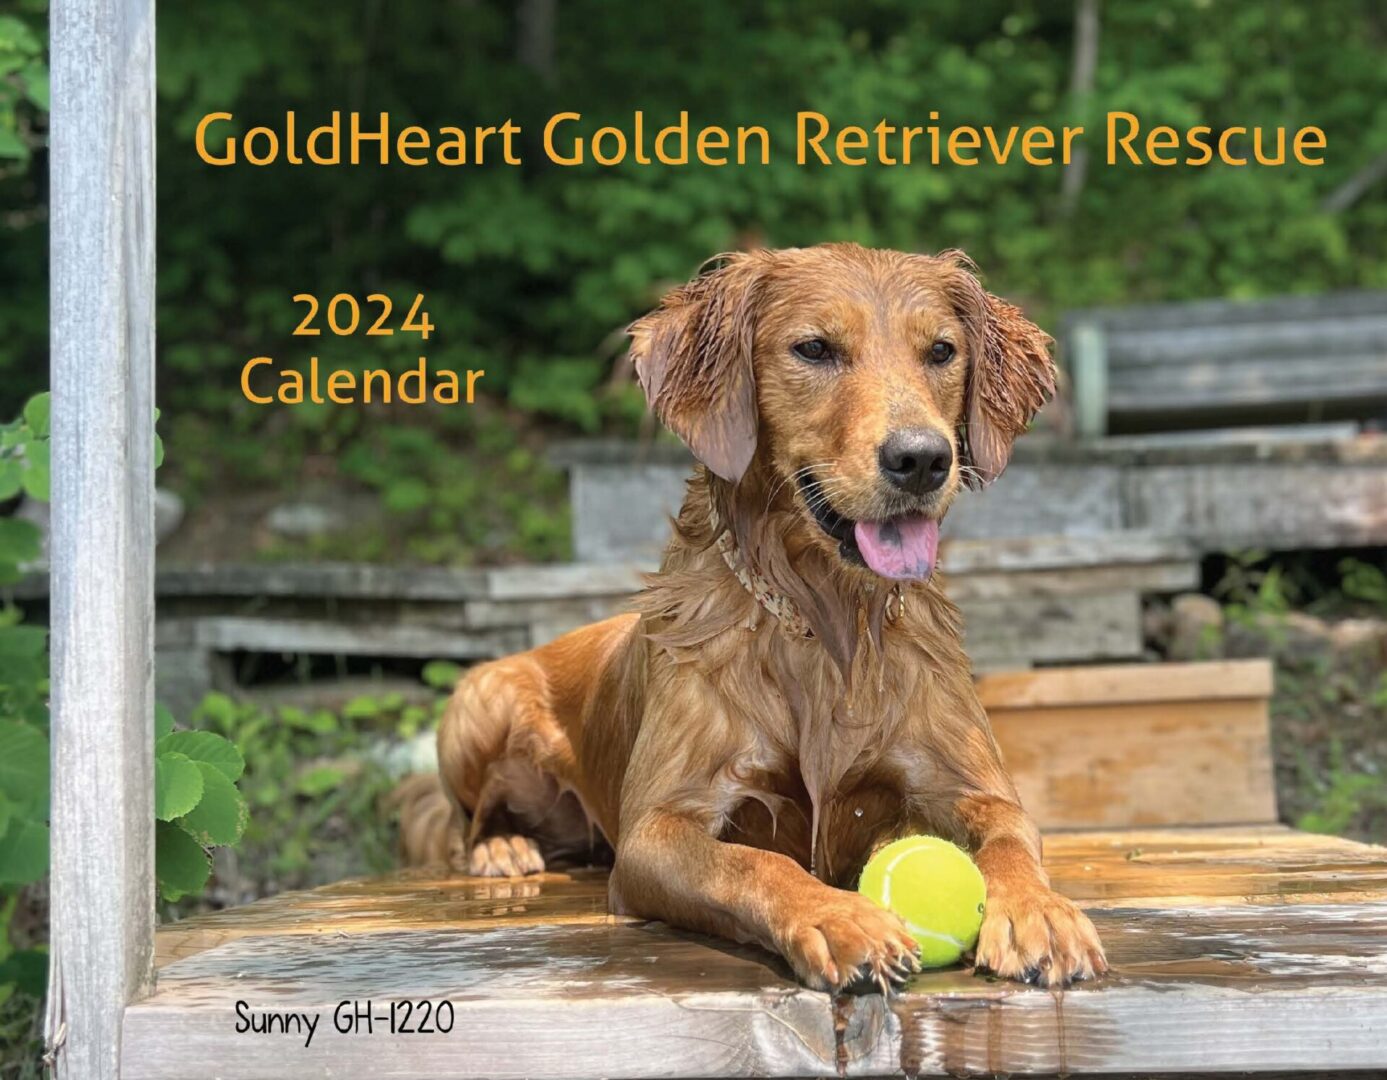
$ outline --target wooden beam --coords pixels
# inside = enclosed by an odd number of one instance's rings
[[[154,214],[154,25],[152,0],[54,0],[51,11],[51,310],[53,498],[52,569],[52,940],[47,1032],[56,1077],[100,1080],[119,1077],[123,1008],[151,988],[154,920],[154,835],[152,767]]]
[[[1272,663],[1265,658],[1197,663],[1095,666],[990,675],[980,680],[977,689],[983,705],[989,710],[1046,707],[1189,702],[1270,697],[1273,687]]]
[[[1057,888],[1089,910],[1105,942],[1114,973],[1059,993],[978,977],[965,968],[924,973],[888,1003],[878,993],[833,999],[797,986],[781,961],[758,949],[606,915],[606,878],[591,871],[506,880],[418,872],[372,881],[352,881],[189,919],[160,930],[161,967],[158,994],[130,1008],[125,1031],[130,1079],[183,1080],[190,1062],[214,1062],[223,1080],[262,1080],[297,1075],[487,1078],[888,1076],[893,1075],[1134,1075],[1387,1068],[1387,974],[1379,960],[1387,944],[1387,850],[1265,825],[1249,829],[1168,829],[1047,836],[1046,862]],[[418,1029],[426,1000],[448,1030],[407,1034],[389,1029],[390,1002],[415,1001],[411,1026]],[[236,1033],[238,1001],[262,1022],[272,1012],[279,1022],[269,1034]],[[369,1035],[352,1005],[369,1001],[374,1019]],[[290,1011],[317,1018],[311,1040],[301,1021],[283,1024]]]

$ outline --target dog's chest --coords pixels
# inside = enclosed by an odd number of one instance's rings
[[[905,801],[900,783],[883,768],[871,767],[846,777],[838,791],[819,798],[818,814],[796,762],[785,769],[748,776],[742,798],[729,815],[720,839],[784,854],[832,885],[852,887],[872,850],[885,840],[906,832]],[[814,841],[816,816],[818,841]]]

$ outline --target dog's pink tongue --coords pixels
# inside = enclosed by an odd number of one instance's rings
[[[930,577],[937,558],[939,531],[938,521],[921,516],[912,516],[881,522],[857,522],[854,527],[858,547],[867,565],[880,576],[892,579],[922,580]]]

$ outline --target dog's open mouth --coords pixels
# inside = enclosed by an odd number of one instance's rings
[[[838,542],[840,556],[846,561],[866,567],[882,577],[895,580],[926,580],[931,574],[938,560],[939,520],[922,514],[904,514],[880,521],[855,521],[841,515],[831,504],[817,478],[803,473],[799,477],[800,492],[813,518],[827,535]]]

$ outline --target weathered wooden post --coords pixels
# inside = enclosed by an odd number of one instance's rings
[[[1105,336],[1101,326],[1091,322],[1078,324],[1072,335],[1073,351],[1069,359],[1073,396],[1076,433],[1082,440],[1101,438],[1107,432],[1108,378]]]
[[[152,767],[154,204],[154,0],[54,0],[51,11],[51,309],[53,502],[52,565],[52,956],[47,1037],[58,1078],[117,1078],[123,1009],[153,983],[154,847]]]

